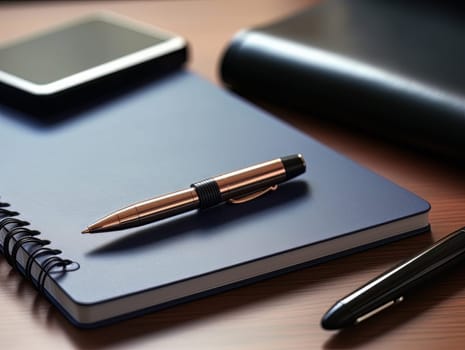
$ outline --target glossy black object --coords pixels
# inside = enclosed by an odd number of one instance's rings
[[[452,233],[412,258],[377,277],[339,301],[324,315],[321,324],[324,329],[338,329],[356,324],[371,315],[403,300],[404,294],[413,292],[417,286],[431,279],[465,258],[465,227]]]
[[[333,120],[405,143],[441,154],[463,159],[465,146],[465,40],[464,7],[457,2],[402,1],[328,0],[283,20],[241,32],[233,40],[223,58],[221,69],[222,78],[227,85],[243,94],[266,99],[274,103],[303,110],[315,116]]]

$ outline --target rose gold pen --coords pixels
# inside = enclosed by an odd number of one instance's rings
[[[204,180],[193,184],[187,189],[164,195],[128,206],[104,217],[86,228],[82,233],[94,233],[117,230],[140,226],[198,208],[202,209],[210,207],[226,201],[234,203],[241,203],[253,199],[270,190],[275,190],[278,184],[295,177],[305,172],[306,164],[301,154],[295,154],[255,165],[236,171]]]

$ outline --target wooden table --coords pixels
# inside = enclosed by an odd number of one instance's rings
[[[311,117],[273,108],[274,113],[342,153],[427,199],[432,205],[431,216],[432,232],[283,276],[97,330],[79,330],[70,325],[53,306],[41,296],[0,258],[0,348],[5,349],[114,349],[121,348],[140,349],[331,349],[336,348],[417,349],[463,349],[465,341],[465,272],[462,265],[409,300],[358,327],[341,332],[328,332],[321,329],[319,324],[322,314],[336,300],[372,277],[455,229],[465,224],[465,170],[455,165]],[[175,31],[186,37],[190,43],[191,53],[189,68],[219,85],[217,67],[224,47],[237,30],[272,20],[312,4],[309,0],[193,1],[101,1],[1,2],[0,7],[0,41],[11,39],[95,10],[110,10]]]

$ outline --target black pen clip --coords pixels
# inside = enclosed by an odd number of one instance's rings
[[[262,196],[267,193],[271,191],[275,191],[278,187],[278,185],[273,185],[271,186],[266,188],[246,195],[235,198],[231,198],[228,202],[232,204],[240,204],[248,202]]]

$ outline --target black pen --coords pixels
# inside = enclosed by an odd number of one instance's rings
[[[421,283],[426,281],[465,258],[465,227],[448,235],[414,257],[389,270],[342,299],[332,306],[323,317],[321,323],[322,327],[326,329],[339,329],[357,324],[377,313],[404,300],[404,296]]]
[[[295,154],[254,165],[249,167],[194,183],[189,188],[133,204],[108,215],[87,227],[82,233],[94,233],[124,229],[139,226],[198,208],[202,209],[211,207],[225,201],[229,201],[233,203],[241,203],[253,199],[270,190],[275,190],[278,184],[284,182],[301,174],[306,171],[306,164],[301,154]]]

